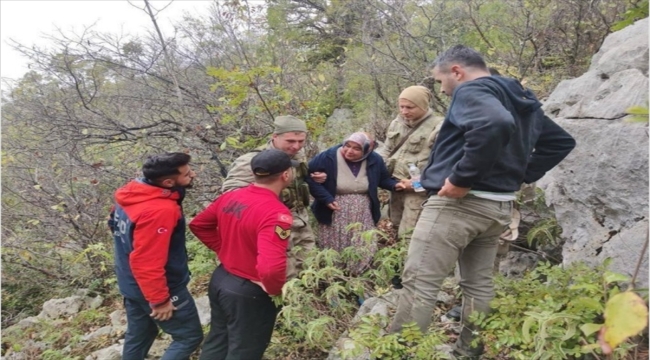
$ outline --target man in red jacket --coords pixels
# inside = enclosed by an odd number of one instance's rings
[[[189,225],[191,231],[209,248],[215,252],[221,263],[212,275],[208,291],[211,307],[211,328],[202,349],[200,360],[225,359],[261,359],[270,341],[278,310],[269,295],[279,295],[286,280],[287,250],[293,220],[290,210],[278,199],[282,190],[291,184],[294,176],[292,167],[299,165],[281,150],[269,149],[260,152],[251,159],[251,168],[256,181],[246,187],[225,193],[194,218]]]
[[[203,334],[195,303],[187,287],[190,278],[185,240],[185,221],[181,205],[186,189],[191,186],[195,174],[189,166],[190,156],[183,153],[168,153],[149,157],[144,163],[142,169],[144,177],[130,182],[115,192],[116,205],[111,213],[109,224],[114,236],[115,268],[120,291],[123,296],[127,319],[127,326],[122,360],[144,360],[161,327],[173,340],[161,359],[168,360],[186,360],[200,345]]]

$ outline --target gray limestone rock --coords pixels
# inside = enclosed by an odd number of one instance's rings
[[[606,74],[610,74],[628,69],[639,69],[647,78],[648,74],[648,18],[638,21],[634,24],[607,36],[597,54],[592,57],[592,61],[589,70],[597,70],[602,73]]]
[[[644,225],[647,229],[648,205],[648,131],[646,124],[588,119],[574,120],[557,119],[558,123],[575,137],[577,142],[576,149],[559,165],[537,183],[545,191],[547,203],[553,206],[564,238],[563,257],[565,264],[581,260],[593,265],[600,264],[607,256],[616,259],[616,266],[621,272],[631,274],[635,266],[645,237],[638,239],[640,231],[631,229]],[[647,283],[648,269],[645,265],[639,278]],[[636,255],[627,259],[625,254],[635,251]]]
[[[592,57],[591,65],[588,72],[575,79],[563,80],[549,97],[543,108],[550,117],[570,118],[619,119],[625,115],[626,109],[634,105],[648,106],[648,19],[643,19],[628,27],[607,37],[598,53]]]
[[[95,297],[85,297],[84,299],[85,307],[89,309],[95,309],[99,308],[102,304],[104,300],[103,296],[98,295]]]
[[[366,299],[352,321],[350,326],[354,326],[363,316],[370,315],[379,315],[388,318],[390,308],[395,308],[398,297],[397,291],[393,291],[381,296]],[[341,353],[345,352],[349,352],[353,350],[358,346],[348,335],[347,330],[337,341],[334,346],[330,351],[327,360],[342,360]],[[370,360],[370,350],[359,346],[358,350],[359,352],[358,356],[346,358],[352,360]],[[383,324],[384,327],[389,324]]]
[[[85,335],[81,338],[85,341],[88,341],[98,337],[111,335],[113,333],[113,329],[112,326],[105,326],[98,329],[91,333]]]
[[[540,255],[532,253],[517,251],[510,251],[501,261],[499,264],[499,272],[504,276],[512,278],[520,278],[528,271],[534,268],[540,260]]]
[[[46,301],[43,305],[42,312],[38,316],[39,318],[56,319],[60,318],[60,317],[73,315],[78,313],[81,309],[84,304],[83,297],[76,295],[70,297],[61,299],[53,299]]]
[[[630,275],[634,273],[637,263],[641,261],[640,272],[636,281],[645,288],[648,281],[648,252],[641,253],[648,231],[648,123],[629,123],[625,118],[626,110],[632,106],[648,106],[648,19],[643,19],[628,27],[607,37],[598,53],[593,57],[589,71],[579,78],[563,81],[545,103],[544,109],[549,116],[558,115],[557,122],[576,138],[577,146],[567,158],[537,183],[545,191],[547,204],[554,208],[558,224],[562,227],[564,244],[562,253],[564,264],[581,261],[596,266],[608,258],[612,259],[611,270]]]
[[[628,108],[638,105],[646,105],[648,100],[648,77],[644,76],[642,72],[637,69],[627,69],[613,74],[607,80],[603,81],[597,89],[590,96],[586,96],[575,105],[560,112],[559,116],[567,118],[588,118],[611,119],[619,119],[625,116]],[[588,73],[582,76],[589,75]]]
[[[211,314],[210,303],[207,295],[196,299],[195,301],[200,320],[202,326],[204,326],[210,323]]]
[[[90,355],[85,358],[85,360],[122,360],[122,354],[123,344],[114,344],[109,347],[95,351]]]
[[[327,120],[323,131],[317,139],[316,144],[319,151],[322,151],[341,142],[346,136],[358,131],[362,131],[365,125],[365,121],[362,119],[356,119],[351,109],[335,109],[332,114]]]

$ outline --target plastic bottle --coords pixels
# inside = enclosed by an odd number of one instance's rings
[[[419,168],[414,165],[416,164],[410,163],[409,166],[409,172],[412,186],[415,192],[422,192],[426,190],[422,187],[420,180],[420,176],[421,176]]]

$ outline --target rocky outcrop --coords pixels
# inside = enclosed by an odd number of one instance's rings
[[[372,315],[378,315],[387,322],[382,324],[382,328],[386,328],[392,311],[396,308],[400,290],[394,290],[383,295],[367,299],[362,305],[352,321],[350,323],[350,328],[361,321],[362,317]],[[327,360],[339,360],[343,359],[342,354],[348,354],[356,348],[360,349],[359,354],[354,357],[345,357],[345,359],[352,360],[368,360],[372,358],[370,349],[365,348],[350,338],[347,331],[337,340],[334,346],[330,351]],[[437,297],[437,301],[450,308],[454,302],[455,297],[444,291],[440,291]],[[453,287],[455,280],[451,279],[446,284],[447,287]],[[386,333],[382,331],[382,335]]]
[[[43,304],[43,309],[39,315],[24,319],[15,325],[2,330],[10,332],[37,326],[41,321],[53,325],[58,324],[62,327],[66,325],[66,321],[74,318],[81,310],[94,309],[102,305],[103,300],[101,296],[90,297],[87,290],[82,289],[72,296],[65,298],[49,300]],[[107,339],[113,339],[115,343],[105,348],[95,351],[86,357],[85,360],[118,360],[122,358],[123,338],[127,326],[126,315],[125,311],[120,309],[112,312],[109,316],[111,324],[94,330],[81,336],[80,341],[86,343],[94,341],[100,338]],[[48,347],[44,342],[29,341],[22,345],[20,351],[11,351],[6,354],[0,360],[12,360],[33,359],[32,353],[40,353]],[[165,334],[156,339],[148,355],[153,359],[162,357],[172,340],[169,335]],[[200,320],[203,326],[208,325],[210,321],[210,307],[208,295],[195,299]],[[65,348],[62,352],[66,352]]]
[[[563,252],[564,263],[583,261],[593,265],[601,264],[607,258],[612,258],[611,270],[629,275],[633,274],[641,257],[640,272],[637,279],[644,288],[648,282],[648,253],[642,251],[648,232],[648,124],[628,122],[626,111],[631,106],[648,106],[648,18],[607,37],[600,50],[593,58],[589,71],[579,78],[561,82],[544,105],[544,110],[577,139],[577,147],[562,163],[546,175],[538,184],[546,193],[547,203],[553,206],[565,241]]]
[[[319,152],[339,143],[348,135],[357,131],[363,131],[364,125],[364,121],[355,118],[353,111],[350,109],[343,108],[339,109],[335,109],[332,114],[328,118],[325,124],[323,132],[317,137],[316,144]]]
[[[619,119],[625,117],[627,108],[637,105],[646,105],[648,101],[648,19],[644,19],[618,32],[612,34],[607,37],[598,53],[593,56],[589,70],[579,78],[562,81],[544,104],[544,109],[549,116],[565,119]]]

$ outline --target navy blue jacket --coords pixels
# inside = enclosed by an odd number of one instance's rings
[[[332,223],[332,217],[333,211],[328,208],[327,204],[332,203],[336,194],[337,182],[337,153],[342,145],[338,145],[330,148],[322,152],[313,158],[308,164],[309,169],[308,174],[315,172],[324,172],[328,175],[326,181],[322,184],[317,183],[311,179],[309,174],[305,179],[309,186],[310,192],[315,200],[311,206],[312,212],[319,223],[329,225]],[[371,152],[367,159],[366,170],[369,184],[368,195],[370,199],[370,208],[375,225],[380,218],[380,206],[378,196],[378,187],[393,191],[398,181],[391,177],[387,169],[381,156],[374,152]]]
[[[522,183],[530,183],[536,181],[568,155],[575,146],[575,140],[564,130],[544,114],[541,108],[541,104],[530,90],[524,88],[517,80],[499,76],[487,76],[460,84],[454,91],[450,106],[423,174],[421,184],[430,192],[438,193],[447,177],[453,185],[481,191],[498,192],[513,192],[519,190]]]

